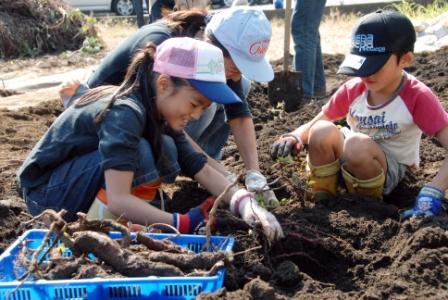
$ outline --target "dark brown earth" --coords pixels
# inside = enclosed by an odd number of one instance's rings
[[[296,171],[298,166],[303,168],[303,160],[296,164],[275,164],[270,158],[268,149],[277,136],[311,119],[325,101],[306,104],[297,112],[286,113],[279,107],[270,107],[265,86],[255,85],[249,97],[256,129],[261,168],[271,181],[277,179],[275,192],[284,205],[274,210],[286,234],[286,238],[271,245],[255,230],[249,230],[240,224],[218,224],[218,234],[233,234],[236,238],[235,253],[261,244],[263,248],[235,258],[233,265],[227,272],[224,289],[213,295],[204,295],[204,299],[439,299],[448,299],[448,218],[446,214],[429,220],[411,220],[399,222],[399,210],[411,205],[420,187],[435,175],[447,153],[433,138],[423,137],[421,148],[422,167],[415,174],[409,174],[393,193],[382,202],[343,194],[336,199],[314,203],[308,200],[305,191],[306,186],[304,176]],[[16,191],[15,173],[22,160],[62,109],[56,99],[33,108],[25,108],[18,111],[0,110],[0,253],[24,230],[18,225],[28,218],[25,206]],[[447,110],[448,102],[448,47],[434,53],[418,54],[414,65],[409,71],[435,91]],[[169,189],[173,194],[173,205],[183,211],[206,194],[194,182],[182,178],[177,184]],[[325,61],[329,92],[333,92],[346,78],[334,74],[343,56],[326,56]],[[225,148],[224,163],[237,173],[244,169],[234,143],[230,142]]]
[[[23,0],[16,0],[14,1],[0,1],[0,58],[12,58],[20,56],[24,56],[33,57],[40,54],[59,52],[67,50],[78,50],[87,36],[96,36],[96,32],[91,21],[84,14],[74,10],[66,1],[58,0],[45,1]]]

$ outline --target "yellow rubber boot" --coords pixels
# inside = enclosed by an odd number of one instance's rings
[[[377,176],[373,178],[365,180],[361,180],[355,177],[346,170],[345,165],[342,165],[341,170],[342,168],[342,175],[349,193],[362,195],[363,196],[371,197],[381,199],[383,198],[384,185],[385,181],[385,175],[383,171]]]
[[[313,166],[307,157],[308,168],[309,174],[308,184],[310,187],[313,195],[313,199],[318,200],[323,198],[327,198],[332,195],[334,196],[336,193],[338,175],[340,168],[340,163],[339,159],[331,163],[325,165],[319,166]]]

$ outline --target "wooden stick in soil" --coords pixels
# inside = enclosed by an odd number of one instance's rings
[[[211,247],[211,225],[214,224],[216,216],[215,217],[216,211],[225,194],[233,187],[237,184],[242,176],[242,174],[240,174],[234,182],[227,185],[222,193],[218,196],[213,205],[209,213],[209,217],[207,222],[206,225],[206,242],[204,246],[204,251],[208,251]]]

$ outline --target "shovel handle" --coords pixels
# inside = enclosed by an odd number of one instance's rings
[[[285,24],[284,29],[285,29],[284,34],[284,51],[283,64],[285,74],[288,71],[289,67],[289,54],[290,42],[291,22],[291,0],[286,0],[285,11],[285,16],[284,20]]]

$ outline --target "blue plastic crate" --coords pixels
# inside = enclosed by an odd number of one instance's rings
[[[21,249],[22,241],[26,241],[27,248],[37,249],[48,231],[33,229],[26,232],[11,245],[0,257],[0,300],[26,300],[49,299],[61,300],[88,299],[124,299],[128,300],[137,299],[194,299],[200,292],[212,292],[222,287],[225,273],[225,269],[220,270],[216,275],[204,277],[157,277],[123,278],[103,279],[99,278],[74,280],[41,280],[33,281],[29,279],[24,283],[20,284],[16,279],[27,271],[15,268],[14,262]],[[206,237],[197,235],[182,235],[175,237],[171,234],[147,234],[156,239],[161,239],[172,236],[172,241],[178,245],[189,249],[197,253],[203,251],[203,247],[206,241]],[[230,237],[211,236],[212,247],[218,248],[222,251],[231,251],[235,240]],[[111,232],[110,236],[115,239],[121,238],[121,234],[117,232]],[[65,256],[71,256],[70,250],[66,249]],[[136,238],[134,233],[131,238]]]

